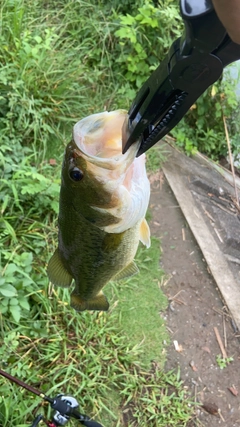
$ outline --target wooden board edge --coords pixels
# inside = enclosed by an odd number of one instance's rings
[[[172,190],[187,221],[207,263],[217,285],[230,311],[238,330],[240,330],[240,285],[236,283],[236,281],[229,267],[227,260],[209,231],[201,212],[198,208],[190,191],[186,186],[184,180],[179,173],[178,175],[165,165],[163,167],[163,171]]]

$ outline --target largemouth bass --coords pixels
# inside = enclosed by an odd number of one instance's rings
[[[75,288],[71,295],[71,306],[78,311],[89,310],[105,310],[109,309],[109,304],[101,289],[111,280],[118,280],[136,273],[138,270],[133,260],[140,240],[148,247],[150,246],[150,232],[145,217],[150,195],[150,187],[145,168],[145,155],[135,158],[139,145],[137,141],[123,156],[122,149],[121,130],[128,113],[123,110],[112,111],[92,115],[81,120],[73,128],[73,140],[67,146],[62,168],[62,173],[58,224],[59,228],[58,241],[58,247],[49,262],[47,271],[50,280],[53,284],[64,287],[70,286],[74,278]]]

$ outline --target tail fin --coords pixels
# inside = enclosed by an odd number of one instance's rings
[[[70,305],[77,311],[91,310],[98,311],[107,311],[109,307],[109,304],[105,295],[101,292],[93,298],[92,298],[88,300],[83,299],[77,294],[73,292],[71,295],[71,300]]]

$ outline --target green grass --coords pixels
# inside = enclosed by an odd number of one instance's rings
[[[13,322],[5,321],[2,338],[2,345],[0,351],[3,369],[34,386],[52,397],[60,392],[72,394],[78,399],[82,411],[92,415],[106,426],[116,425],[122,426],[123,409],[131,408],[131,423],[127,424],[145,426],[147,421],[152,419],[152,425],[166,426],[166,421],[171,425],[184,425],[183,421],[187,421],[191,413],[184,391],[176,374],[170,373],[164,374],[157,362],[147,369],[141,367],[139,348],[132,341],[131,331],[127,334],[119,327],[118,310],[114,307],[107,313],[87,313],[77,314],[68,306],[69,292],[61,289],[46,288],[37,294],[31,304],[31,318],[25,319],[19,325]],[[39,399],[16,387],[11,385],[5,379],[0,382],[0,421],[2,426],[13,425],[19,426],[20,419],[27,424],[31,422],[33,409],[46,413],[46,408],[37,408]],[[147,343],[142,343],[142,350],[147,351]],[[179,416],[179,408],[181,408],[181,416]]]
[[[114,299],[117,304],[116,308],[119,314],[119,323],[129,341],[138,347],[140,352],[140,359],[143,364],[149,367],[152,360],[157,361],[161,367],[163,367],[166,354],[166,345],[169,339],[161,313],[167,308],[167,299],[161,289],[161,284],[164,279],[164,272],[160,269],[159,264],[161,254],[160,249],[160,243],[158,239],[152,237],[151,242],[151,247],[147,249],[141,246],[138,251],[136,258],[136,262],[140,270],[140,273],[124,282],[120,282],[114,286],[113,291],[115,295]]]
[[[105,290],[112,305],[108,313],[77,313],[69,307],[69,291],[50,287],[46,274],[46,264],[56,246],[58,201],[61,165],[64,149],[70,139],[73,124],[86,115],[106,109],[127,108],[131,101],[127,94],[134,96],[135,90],[123,72],[125,55],[121,56],[122,48],[114,33],[121,26],[118,12],[112,9],[113,4],[123,13],[136,10],[136,6],[125,0],[121,5],[99,1],[74,1],[4,0],[0,7],[0,254],[0,367],[51,396],[61,392],[71,394],[79,400],[81,410],[101,421],[105,427],[116,426],[184,426],[194,410],[188,404],[178,373],[164,373],[163,367],[168,339],[161,313],[166,308],[166,300],[159,285],[163,279],[163,272],[159,269],[160,243],[154,238],[150,250],[140,247],[137,257],[140,274],[124,282],[109,284]],[[0,426],[25,427],[31,424],[34,414],[39,411],[49,415],[49,408],[33,395],[0,377]],[[148,158],[149,169],[158,168],[164,153],[154,148]],[[146,39],[143,22],[141,29],[142,42]],[[50,165],[50,159],[54,159],[57,165]]]
[[[49,287],[46,277],[41,280],[39,289],[34,292],[29,299],[30,313],[22,317],[19,323],[2,318],[0,357],[2,361],[1,368],[36,387],[48,395],[53,396],[60,392],[73,395],[78,399],[82,412],[86,412],[102,422],[105,427],[114,425],[122,427],[124,419],[128,426],[145,426],[148,421],[150,426],[185,425],[193,410],[190,406],[178,375],[173,373],[164,373],[162,369],[167,338],[160,312],[166,305],[166,300],[158,286],[163,274],[159,269],[159,241],[153,238],[151,251],[141,248],[136,259],[141,272],[130,280],[117,284],[109,284],[107,290],[111,306],[110,311],[106,313],[86,312],[79,314],[69,307],[69,291],[58,288]],[[23,422],[22,427],[27,425],[32,419],[33,410],[47,413],[47,408],[39,406],[39,399],[12,385],[10,395],[8,380],[0,379],[0,422],[3,427],[8,425],[19,426],[19,419]],[[150,364],[150,360],[156,361]]]

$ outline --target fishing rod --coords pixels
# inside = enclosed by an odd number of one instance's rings
[[[104,427],[99,423],[92,420],[86,415],[82,414],[78,411],[79,405],[77,401],[74,397],[60,394],[53,398],[50,397],[28,384],[0,369],[0,375],[6,378],[10,381],[25,389],[34,394],[40,397],[51,405],[51,408],[55,410],[53,415],[52,420],[45,419],[43,415],[39,414],[34,420],[30,427],[37,427],[40,421],[44,422],[46,426],[51,427],[55,427],[62,426],[66,425],[70,418],[73,418],[79,421],[83,426],[90,427]]]

